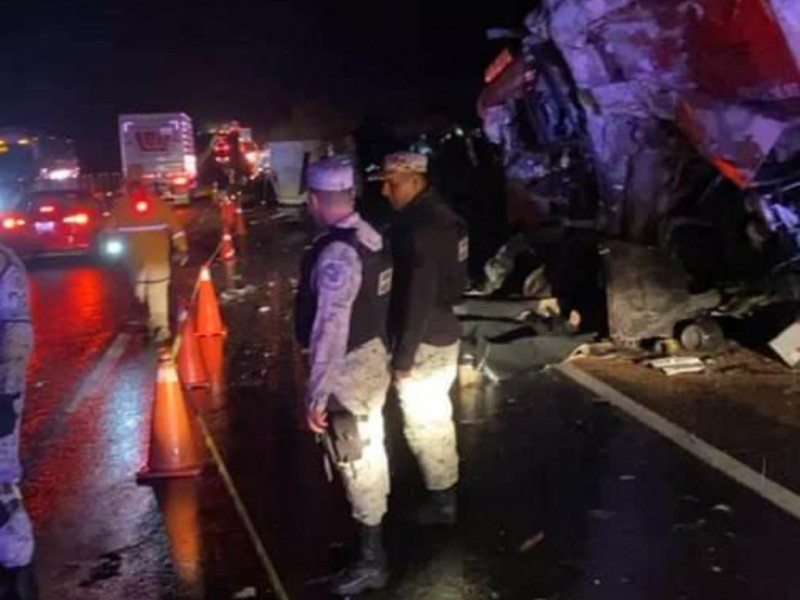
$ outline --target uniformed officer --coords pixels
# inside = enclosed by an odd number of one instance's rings
[[[148,327],[151,335],[158,343],[167,341],[171,336],[169,321],[169,287],[171,275],[170,261],[172,241],[177,249],[176,260],[183,265],[188,261],[188,242],[184,231],[170,206],[154,194],[147,186],[143,178],[143,168],[138,165],[130,165],[124,195],[117,201],[107,224],[107,229],[124,236],[125,261],[137,298],[148,310]]]
[[[30,520],[24,508],[18,485],[23,474],[19,453],[21,419],[25,401],[27,366],[33,350],[33,333],[25,268],[16,255],[8,248],[0,245],[0,598],[19,598],[25,600],[36,596],[31,565],[34,548],[34,539]]]
[[[407,440],[420,465],[429,497],[419,510],[417,520],[422,524],[453,524],[456,519],[456,486],[458,479],[458,457],[449,391],[457,375],[460,329],[452,308],[460,299],[467,282],[468,239],[465,224],[442,200],[428,181],[428,158],[423,154],[400,153],[387,156],[380,177],[383,181],[383,193],[396,211],[391,236],[395,275],[391,306],[389,329],[391,343],[393,376],[404,417],[404,429]]]
[[[360,524],[360,555],[358,560],[333,583],[332,590],[337,595],[348,596],[385,586],[387,575],[381,532],[381,522],[387,510],[389,479],[382,412],[390,382],[386,336],[386,325],[391,287],[391,258],[382,238],[355,210],[354,173],[353,164],[343,157],[330,157],[313,164],[308,173],[309,209],[324,228],[304,257],[296,304],[295,322],[299,341],[310,350],[311,369],[306,404],[308,425],[312,431],[325,436],[344,483],[354,519]]]

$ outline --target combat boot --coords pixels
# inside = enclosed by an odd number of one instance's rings
[[[381,526],[366,526],[362,525],[360,529],[360,555],[357,561],[343,573],[335,579],[331,587],[331,592],[339,597],[355,596],[369,590],[383,589],[388,581],[388,573],[386,567],[386,559],[383,547]]]
[[[429,526],[434,525],[455,525],[457,518],[457,500],[456,487],[455,485],[447,489],[439,491],[430,491],[427,499],[419,508],[414,517],[415,522],[421,525]]]

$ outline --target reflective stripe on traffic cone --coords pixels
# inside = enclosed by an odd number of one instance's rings
[[[199,448],[196,441],[194,424],[187,407],[175,365],[169,353],[165,351],[160,354],[157,374],[148,463],[138,476],[139,480],[174,477],[186,477],[198,475],[202,468]]]
[[[180,342],[178,353],[178,372],[182,382],[188,387],[193,388],[208,387],[210,382],[200,350],[192,321],[187,310],[183,310],[179,320]]]
[[[200,272],[197,303],[196,324],[195,329],[198,336],[223,336],[227,333],[222,320],[221,312],[212,280],[209,268],[203,265]]]
[[[221,246],[221,252],[220,252],[222,260],[226,262],[235,260],[236,256],[236,252],[232,237],[227,226],[223,228],[223,232]]]

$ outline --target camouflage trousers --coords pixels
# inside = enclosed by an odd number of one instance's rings
[[[24,508],[18,486],[22,473],[19,452],[21,418],[25,399],[26,371],[33,348],[33,329],[31,323],[17,322],[0,323],[0,563],[3,567],[12,568],[28,565],[32,559],[34,544],[31,522]]]
[[[387,510],[387,500],[390,489],[388,462],[384,444],[384,430],[383,409],[391,379],[388,366],[389,358],[382,341],[374,340],[346,356],[345,363],[336,380],[333,391],[340,403],[358,418],[358,429],[363,447],[362,458],[348,463],[339,463],[337,466],[343,480],[347,496],[350,502],[354,519],[364,524],[372,526],[380,523]]]
[[[409,445],[419,464],[427,490],[438,491],[450,488],[458,482],[458,459],[452,402],[449,393],[457,375],[459,343],[444,347],[437,347],[423,344],[418,349],[410,376],[396,385],[404,420],[404,433]]]
[[[340,402],[357,417],[363,452],[359,460],[337,465],[356,521],[371,526],[379,524],[386,513],[390,484],[388,461],[384,441],[384,422],[383,411],[390,382],[387,354],[381,343],[376,340],[347,356],[334,390]],[[419,348],[411,377],[398,384],[398,394],[404,419],[404,432],[410,446],[420,465],[428,490],[442,490],[452,486],[458,481],[458,458],[449,392],[457,373],[458,344],[441,348],[424,345]]]

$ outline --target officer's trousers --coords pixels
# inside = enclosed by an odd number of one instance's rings
[[[26,370],[33,348],[33,328],[30,323],[7,322],[0,324],[0,565],[9,568],[25,566],[31,563],[34,545],[31,523],[22,503],[18,485],[22,475],[19,453],[21,419],[25,402]]]
[[[438,347],[422,344],[416,353],[414,365],[408,378],[398,382],[397,389],[404,420],[404,433],[409,445],[419,464],[427,489],[433,491],[446,490],[458,482],[458,459],[452,402],[449,393],[457,375],[459,343],[444,347]]]
[[[170,269],[168,263],[164,265],[144,265],[131,274],[134,289],[137,300],[147,307],[148,314],[148,326],[151,331],[159,330],[163,332],[169,332],[169,299]]]
[[[387,511],[387,500],[390,489],[388,462],[384,441],[384,425],[383,410],[390,382],[387,354],[380,342],[374,341],[347,356],[334,388],[338,401],[359,418],[359,431],[364,447],[361,459],[338,466],[353,513],[354,519],[368,526],[378,525]],[[409,444],[420,465],[428,490],[442,490],[453,486],[458,481],[458,457],[449,391],[457,375],[458,343],[447,347],[420,346],[411,375],[397,386],[404,419],[404,431]]]
[[[387,500],[390,489],[388,462],[384,442],[384,428],[383,409],[391,379],[388,364],[388,355],[381,340],[373,340],[345,357],[345,362],[337,377],[333,391],[340,403],[358,418],[358,428],[363,447],[362,457],[358,460],[337,465],[343,481],[354,519],[368,526],[378,525],[387,511]]]

